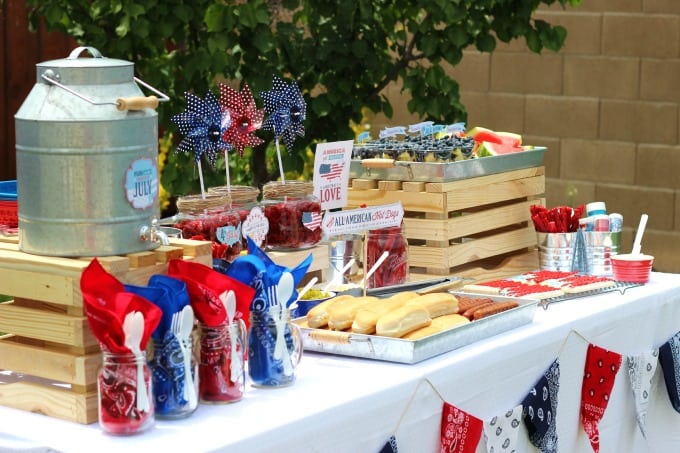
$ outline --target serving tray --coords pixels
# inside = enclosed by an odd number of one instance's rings
[[[538,301],[508,297],[465,294],[466,297],[477,297],[501,302],[513,300],[519,303],[518,307],[417,340],[412,340],[321,329],[305,327],[305,318],[292,320],[301,327],[304,350],[323,353],[409,364],[416,363],[513,329],[532,322]],[[463,295],[463,293],[451,291],[455,295]]]
[[[408,181],[441,182],[451,181],[476,177],[519,169],[541,166],[547,147],[534,147],[533,149],[507,154],[443,163],[396,161],[389,159],[382,159],[383,162],[376,167],[366,167],[366,163],[377,160],[371,159],[361,160],[353,159],[350,164],[350,178]]]

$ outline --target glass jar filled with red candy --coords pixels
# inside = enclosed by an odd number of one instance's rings
[[[242,249],[247,249],[247,241],[246,236],[249,236],[259,247],[263,247],[268,229],[268,224],[258,200],[260,192],[256,187],[239,185],[233,185],[229,186],[221,186],[213,187],[208,189],[208,194],[218,194],[226,197],[228,205],[239,215],[241,223]]]
[[[266,239],[267,249],[279,251],[297,250],[312,247],[319,243],[322,237],[321,222],[322,218],[321,205],[317,197],[313,196],[313,183],[306,181],[289,181],[285,182],[270,182],[264,185],[262,202],[265,215],[269,222],[269,229]]]
[[[204,197],[200,195],[191,195],[179,197],[177,201],[178,212],[174,226],[182,231],[183,239],[206,240],[212,241],[212,258],[232,262],[243,250],[241,230],[241,221],[238,212],[230,208],[228,198],[222,194],[206,193]]]
[[[386,250],[389,254],[383,263],[375,270],[366,283],[367,288],[376,288],[406,283],[408,276],[409,265],[408,264],[408,243],[404,233],[403,224],[400,226],[371,230],[367,231],[366,255],[364,265],[364,272],[370,270],[380,258]]]

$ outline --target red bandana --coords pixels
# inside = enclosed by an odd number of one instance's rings
[[[587,353],[581,395],[580,418],[585,431],[595,452],[599,453],[599,435],[598,424],[605,412],[618,370],[622,361],[622,356],[615,352],[609,351],[589,343]]]
[[[483,428],[483,421],[444,401],[441,423],[441,453],[475,453],[480,440]]]

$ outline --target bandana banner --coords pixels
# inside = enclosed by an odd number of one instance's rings
[[[595,453],[599,453],[599,432],[598,425],[607,407],[616,376],[622,361],[622,356],[618,353],[606,350],[590,343],[587,351],[581,395],[580,418],[585,431]]]
[[[649,403],[650,391],[652,384],[652,380],[659,362],[659,350],[653,350],[633,356],[627,356],[628,373],[633,393],[636,413],[636,420],[643,436],[646,438],[646,419]]]
[[[558,439],[556,423],[557,398],[559,387],[560,370],[557,358],[523,400],[523,420],[527,430],[530,441],[542,453],[557,453]]]
[[[385,444],[380,450],[379,453],[398,453],[396,438],[393,434]]]
[[[444,402],[443,407],[441,423],[441,453],[474,453],[476,450],[482,435],[483,421],[446,402]]]
[[[680,331],[660,347],[659,354],[659,360],[663,370],[664,378],[671,403],[674,409],[680,413]]]
[[[517,441],[522,417],[523,407],[521,404],[513,409],[505,412],[505,414],[493,417],[491,420],[485,422],[483,426],[483,431],[486,448],[488,453],[513,452],[517,452]]]

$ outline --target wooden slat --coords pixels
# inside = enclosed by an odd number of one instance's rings
[[[96,390],[85,394],[77,393],[56,385],[47,385],[23,380],[16,382],[8,383],[0,385],[0,405],[37,413],[65,420],[83,424],[90,424],[98,421],[98,398]],[[0,374],[0,383],[4,377]]]
[[[545,167],[539,166],[487,175],[478,177],[445,182],[432,182],[426,184],[426,191],[436,193],[449,192],[453,191],[456,192],[473,188],[480,187],[507,181],[512,180],[522,179],[545,175]]]
[[[408,252],[410,266],[439,269],[443,272],[447,272],[453,267],[518,250],[534,247],[536,243],[536,235],[532,225],[519,230],[515,230],[450,246],[446,248],[442,248],[423,246],[409,246]]]
[[[0,307],[0,331],[30,338],[45,340],[65,345],[85,348],[97,345],[97,340],[91,332],[86,318],[57,313],[45,310],[38,310],[20,306],[10,303],[2,303]]]
[[[504,206],[468,213],[462,215],[441,220],[413,218],[404,218],[407,239],[430,240],[450,240],[465,237],[486,231],[490,231],[498,228],[529,221],[529,207],[533,204],[539,203],[541,200],[526,200]]]
[[[545,192],[545,178],[542,176],[534,176],[534,177],[496,182],[491,184],[471,189],[449,192],[446,202],[447,210],[452,211],[460,210],[505,201],[540,195]]]
[[[73,306],[82,306],[82,299],[79,286],[79,281],[82,270],[81,266],[86,264],[77,265],[71,270],[61,266],[54,267],[52,272],[46,272],[45,267],[17,257],[20,252],[6,252],[0,249],[0,293],[14,296],[46,301]]]
[[[96,390],[96,385],[97,374],[102,362],[101,352],[99,351],[84,355],[78,355],[54,348],[37,348],[23,343],[19,340],[16,341],[10,337],[0,340],[0,369],[11,370],[15,372],[27,374],[49,380],[72,384],[92,390]]]
[[[378,189],[358,190],[351,188],[348,191],[348,207],[355,208],[363,204],[370,206],[374,206],[393,203],[401,201],[405,211],[430,212],[442,212],[445,208],[445,194],[439,193],[416,192],[394,191],[383,191]]]
[[[378,181],[369,179],[353,179],[350,186],[352,189],[361,190],[374,189],[378,187]]]

